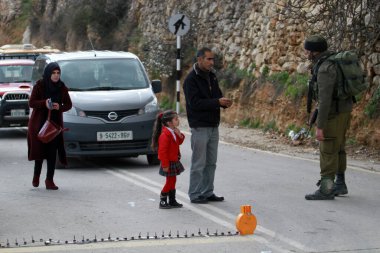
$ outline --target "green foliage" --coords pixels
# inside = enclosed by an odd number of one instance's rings
[[[276,88],[276,94],[278,94],[282,93],[287,82],[289,78],[289,73],[285,71],[281,71],[283,72],[274,73],[266,78],[266,80],[274,84]]]
[[[16,16],[15,19],[12,19],[7,22],[3,19],[2,24],[7,24],[1,27],[3,37],[2,35],[0,39],[2,42],[6,42],[6,44],[17,44],[22,43],[22,36],[25,30],[28,25],[30,17],[30,13],[32,12],[32,4],[31,0],[23,0],[21,5],[21,9],[19,15]],[[2,17],[1,14],[0,17]]]
[[[297,133],[303,128],[299,126],[294,125],[296,124],[291,124],[289,125],[288,125],[285,131],[285,134],[288,135],[290,131],[295,131],[293,132]]]
[[[348,138],[346,142],[347,145],[356,145],[357,144],[357,140],[354,138]]]
[[[74,30],[76,34],[87,34],[87,25],[90,21],[90,19],[91,13],[89,8],[84,7],[77,10],[77,11],[74,16],[73,14],[72,24],[71,26]]]
[[[171,109],[174,110],[176,109],[176,103],[174,101],[170,101],[170,98],[166,96],[162,96],[161,98],[160,105],[160,109],[165,110]]]
[[[300,74],[296,73],[296,74],[289,75],[289,73],[285,71],[281,71],[283,72],[274,73],[267,78],[267,80],[275,85],[277,93],[279,93],[285,90],[285,95],[293,100],[296,100],[306,95],[307,90],[308,76],[304,74]]]
[[[260,128],[261,124],[260,120],[258,119],[254,119],[246,118],[244,119],[238,124],[243,127],[251,128],[255,129]]]
[[[252,72],[246,69],[241,69],[234,65],[229,65],[224,71],[220,71],[218,75],[218,79],[221,86],[224,88],[228,89],[235,88],[239,87],[239,85],[241,81],[245,81],[249,83],[254,81],[255,77],[252,73]]]
[[[268,76],[269,72],[269,68],[266,64],[263,68],[262,72],[262,76],[265,78]]]
[[[18,19],[22,20],[23,21],[28,21],[30,16],[30,13],[32,9],[32,0],[23,0],[21,5],[22,11],[21,9],[21,14]]]
[[[364,111],[367,116],[372,119],[380,117],[380,86],[378,86],[372,97],[366,107]]]
[[[288,80],[287,79],[286,86],[285,95],[293,100],[296,100],[306,95],[307,94],[308,84],[308,76],[304,74],[292,74]]]
[[[264,132],[271,131],[278,132],[278,126],[277,128],[275,120],[272,120],[266,124],[263,129]]]
[[[256,64],[254,63],[252,63],[248,69],[249,72],[251,72],[255,70],[256,68]]]
[[[128,7],[128,2],[119,1],[118,3],[112,5],[112,7],[107,6],[108,1],[82,1],[80,6],[78,6],[79,2],[72,6],[72,12],[70,16],[71,23],[71,27],[73,27],[78,35],[87,35],[87,26],[89,25],[103,38],[110,34],[118,27],[119,22],[124,16]]]
[[[278,85],[285,86],[285,85],[289,78],[289,73],[285,71],[280,72],[274,73],[272,75],[268,76],[267,80],[273,83]]]

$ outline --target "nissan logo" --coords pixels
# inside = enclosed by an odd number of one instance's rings
[[[118,117],[117,113],[115,112],[111,112],[108,114],[108,118],[112,121],[116,120]]]

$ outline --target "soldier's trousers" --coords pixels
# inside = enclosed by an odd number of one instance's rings
[[[351,113],[347,112],[348,113],[340,113],[334,116],[328,120],[327,127],[323,129],[325,140],[320,142],[320,160],[321,178],[330,178],[334,180],[335,174],[341,173],[345,172],[347,165],[347,161],[345,149],[346,133],[350,125]]]

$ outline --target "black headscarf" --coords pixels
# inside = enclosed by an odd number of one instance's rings
[[[51,80],[51,76],[53,71],[58,69],[61,73],[61,70],[57,62],[51,62],[45,67],[43,75],[43,80],[45,84],[46,88],[45,93],[47,98],[51,98],[52,102],[61,103],[62,96],[61,95],[61,88],[63,84],[63,82],[59,79],[56,83]]]

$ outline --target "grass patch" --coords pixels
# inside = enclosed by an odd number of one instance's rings
[[[286,136],[288,136],[288,135],[290,131],[295,131],[293,132],[297,133],[303,128],[294,124],[289,124],[291,125],[288,125],[285,131]]]
[[[160,103],[160,109],[164,110],[168,110],[170,109],[175,110],[176,108],[176,103],[174,101],[170,101],[169,97],[165,96],[162,96]]]
[[[309,81],[308,75],[304,74],[296,74],[290,75],[285,84],[286,89],[285,91],[285,95],[293,100],[295,100],[299,99],[303,97],[307,94],[308,86],[308,79]]]
[[[246,118],[239,122],[239,126],[242,126],[243,127],[256,129],[261,127],[261,123],[259,119],[254,119]]]
[[[354,138],[348,138],[346,142],[347,145],[356,145],[357,144],[357,140]]]
[[[234,65],[228,65],[228,67],[222,71],[218,72],[218,78],[220,86],[226,89],[229,89],[238,88],[240,84],[240,82],[245,81],[249,83],[253,82],[256,78],[252,73],[252,71],[250,71],[251,67],[248,69],[241,69]]]
[[[279,94],[283,92],[284,90],[286,96],[293,100],[294,101],[306,95],[307,93],[308,85],[308,75],[304,74],[298,74],[296,73],[291,75],[287,72],[285,71],[281,71],[283,72],[274,73],[271,75],[267,77],[267,82],[268,81],[275,85],[276,89],[276,93]]]
[[[266,124],[265,125],[263,129],[264,132],[272,131],[274,132],[278,132],[278,126],[277,128],[275,120],[272,120]]]
[[[261,72],[262,77],[266,78],[267,76],[268,78],[269,72],[269,67],[266,65],[264,65],[262,69],[262,74]]]

